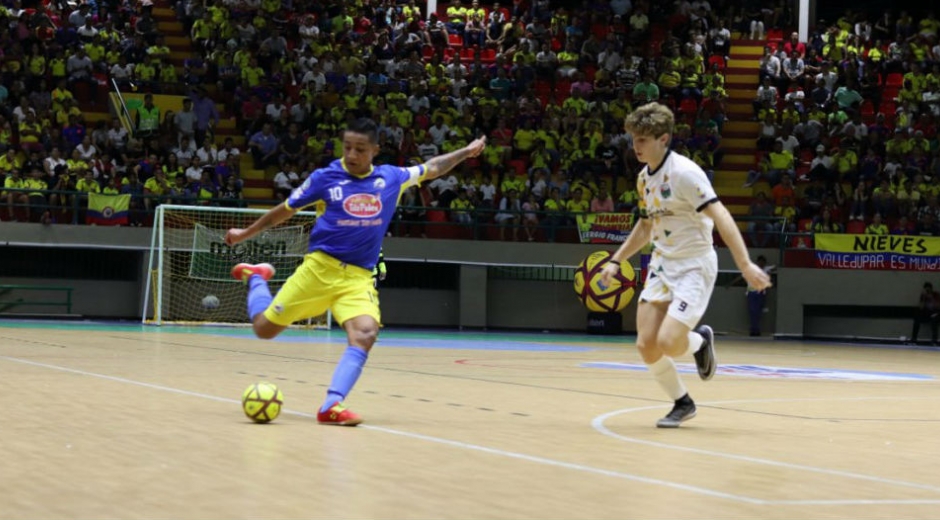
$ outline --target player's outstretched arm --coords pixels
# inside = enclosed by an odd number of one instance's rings
[[[464,148],[443,155],[437,156],[427,161],[424,165],[425,169],[424,180],[432,180],[447,173],[468,158],[477,157],[484,150],[486,142],[486,137],[484,136],[473,141]]]
[[[713,220],[720,235],[724,242],[731,251],[735,263],[745,280],[756,290],[764,290],[771,286],[770,278],[767,273],[751,261],[746,245],[734,220],[730,213],[720,201],[715,201],[702,210],[707,216]]]
[[[650,222],[648,218],[641,218],[636,224],[630,234],[624,242],[612,256],[610,261],[604,267],[601,273],[602,281],[605,285],[609,285],[613,276],[620,270],[620,263],[628,260],[650,242]]]
[[[294,214],[295,210],[288,208],[285,203],[282,203],[271,209],[259,218],[247,228],[242,229],[238,228],[229,229],[225,237],[225,242],[230,246],[251,238],[258,234],[291,218]]]

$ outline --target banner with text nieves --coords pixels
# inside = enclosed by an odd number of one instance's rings
[[[830,234],[816,234],[814,238],[816,243],[816,266],[820,268],[841,269],[889,270],[940,272],[940,237],[880,235]]]
[[[634,220],[633,213],[584,213],[576,216],[580,239],[582,243],[623,243],[632,230]]]

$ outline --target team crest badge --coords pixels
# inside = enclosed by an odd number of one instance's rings
[[[376,189],[383,189],[386,187],[386,183],[384,179],[380,178],[379,178],[374,181],[373,186]]]
[[[663,184],[660,188],[661,195],[663,199],[667,199],[671,197],[671,187],[667,184]]]

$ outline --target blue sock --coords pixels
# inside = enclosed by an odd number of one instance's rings
[[[321,412],[325,412],[329,407],[339,401],[343,401],[355,384],[361,373],[368,356],[367,352],[361,348],[350,345],[345,351],[336,368],[328,391],[326,400],[320,410]]]
[[[259,275],[252,275],[248,280],[249,289],[247,301],[248,314],[251,321],[259,314],[265,311],[273,299],[270,292],[267,282]]]

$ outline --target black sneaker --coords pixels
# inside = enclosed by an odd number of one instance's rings
[[[704,338],[704,344],[694,353],[694,357],[699,375],[702,380],[710,380],[715,374],[717,367],[717,361],[715,353],[714,337],[714,333],[711,327],[706,325],[701,325],[694,330]]]
[[[696,416],[696,407],[692,399],[687,394],[675,401],[673,409],[664,417],[657,421],[656,426],[659,428],[678,428],[682,422],[692,419]]]

